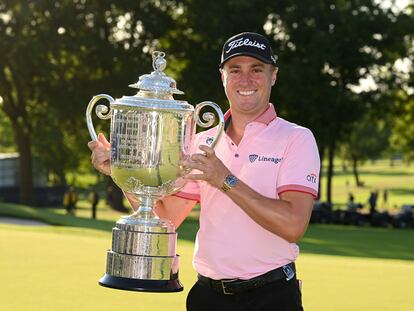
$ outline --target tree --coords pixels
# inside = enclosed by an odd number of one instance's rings
[[[396,150],[400,151],[404,156],[407,161],[412,161],[414,158],[414,101],[413,97],[406,94],[396,101],[395,108],[395,116],[392,121],[392,134],[390,140],[392,147]]]
[[[138,74],[148,70],[151,58],[144,54],[152,49],[156,41],[171,24],[169,13],[170,4],[165,4],[154,1],[93,1],[62,0],[53,2],[43,1],[3,1],[0,5],[0,53],[5,56],[0,59],[0,95],[2,99],[0,106],[11,123],[20,159],[21,203],[33,204],[32,158],[35,154],[59,183],[65,183],[65,172],[78,168],[80,159],[88,158],[86,144],[88,137],[84,121],[84,114],[87,103],[92,95],[103,92],[110,93],[114,96],[124,95],[128,84],[136,81]]]
[[[358,166],[359,164],[363,164],[366,160],[370,159],[374,160],[379,158],[381,154],[388,146],[388,141],[390,134],[389,129],[384,126],[384,122],[375,122],[375,120],[366,118],[359,121],[352,126],[352,130],[345,139],[340,148],[340,154],[342,158],[351,161],[352,165],[352,169],[356,184],[359,188],[365,184],[359,179]]]
[[[327,202],[332,203],[331,187],[333,172],[333,160],[338,144],[346,138],[353,125],[362,120],[370,110],[380,109],[381,95],[396,84],[392,78],[394,70],[393,65],[397,59],[406,56],[408,47],[407,37],[413,34],[413,19],[405,13],[396,13],[392,10],[381,7],[379,3],[369,0],[359,1],[301,1],[287,1],[279,2],[270,16],[268,25],[269,31],[277,41],[282,67],[280,73],[281,78],[276,96],[282,99],[280,108],[292,119],[311,128],[318,140],[322,158],[326,150],[328,152],[327,191]],[[363,78],[372,78],[380,87],[362,92],[357,87]],[[382,71],[387,74],[377,74]]]

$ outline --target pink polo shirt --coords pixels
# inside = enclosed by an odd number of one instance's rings
[[[177,196],[199,200],[201,206],[199,230],[197,234],[193,262],[194,267],[199,274],[215,279],[233,278],[248,279],[279,267],[295,260],[300,252],[297,245],[289,242],[260,226],[254,221],[223,192],[203,181],[187,182],[183,190]],[[317,197],[320,161],[317,146],[313,135],[310,130],[287,121],[277,116],[273,105],[269,103],[269,108],[254,121],[247,125],[244,135],[238,146],[225,133],[215,147],[215,153],[235,176],[262,195],[271,198],[278,198],[283,191],[296,191],[305,192]],[[200,153],[198,145],[210,145],[217,128],[197,134],[190,153]],[[227,119],[230,115],[230,110],[224,115]]]

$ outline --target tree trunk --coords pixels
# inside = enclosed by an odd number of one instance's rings
[[[327,181],[327,190],[326,188],[327,194],[327,201],[329,208],[332,208],[332,182],[334,171],[334,159],[335,145],[335,141],[332,141],[329,146],[328,161]]]
[[[325,146],[321,146],[319,151],[320,155],[320,171],[318,183],[318,195],[317,200],[321,200],[322,194],[323,192],[321,186],[321,181],[323,174],[323,163],[325,150]]]
[[[360,182],[357,164],[357,159],[356,157],[352,157],[353,167],[353,174],[355,178],[355,180],[357,187],[361,187],[362,185],[361,180]]]
[[[12,120],[12,124],[14,129],[19,156],[19,167],[20,189],[20,203],[27,205],[34,205],[33,180],[32,171],[33,173],[32,164],[32,158],[31,147],[30,134],[27,129],[24,128],[24,125],[20,124],[17,120]]]
[[[108,180],[108,184],[106,192],[107,196],[107,202],[110,206],[113,209],[122,212],[128,212],[128,209],[124,206],[123,202],[124,196],[122,191],[113,181],[109,176]]]

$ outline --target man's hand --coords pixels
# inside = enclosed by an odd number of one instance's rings
[[[220,159],[216,156],[214,150],[208,146],[202,145],[198,148],[206,153],[203,154],[199,153],[192,155],[190,159],[183,162],[183,165],[187,168],[195,169],[201,172],[187,174],[184,178],[191,180],[203,180],[207,182],[211,185],[217,188],[221,188],[226,177],[230,172]]]
[[[111,146],[110,144],[101,132],[98,136],[96,141],[92,141],[88,142],[88,146],[92,152],[91,161],[94,167],[99,171],[106,175],[111,175],[110,160],[110,152]]]

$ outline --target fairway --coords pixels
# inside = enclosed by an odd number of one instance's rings
[[[98,285],[97,281],[104,272],[106,249],[110,247],[111,239],[110,233],[98,230],[64,227],[22,227],[11,225],[0,225],[0,279],[0,310],[12,311],[29,310],[135,310],[185,310],[185,297],[195,278],[191,263],[193,243],[186,240],[179,240],[178,249],[181,256],[180,277],[185,287],[184,292],[169,294],[140,293],[115,290],[104,288]],[[410,256],[403,260],[369,258],[369,246],[366,254],[361,248],[360,256],[352,257],[353,248],[358,248],[360,244],[343,246],[342,255],[329,254],[331,245],[317,247],[319,239],[328,235],[329,227],[318,227],[312,226],[303,243],[304,251],[298,261],[299,277],[304,280],[303,291],[305,310],[316,311],[337,311],[365,310],[386,311],[390,310],[411,311],[414,303],[412,281],[414,277],[414,262]],[[364,239],[364,230],[368,237],[377,232],[373,229],[357,229],[360,235],[359,242]],[[414,238],[414,231],[393,231],[407,236],[402,247],[407,249],[407,237]],[[330,234],[335,234],[339,227],[333,226]],[[336,249],[342,249],[340,238]],[[384,251],[392,245],[383,244]],[[381,245],[381,241],[376,241],[376,245]],[[377,236],[382,237],[379,230]]]

